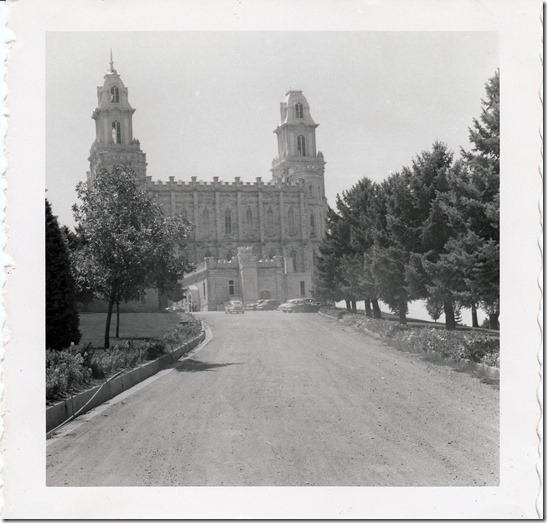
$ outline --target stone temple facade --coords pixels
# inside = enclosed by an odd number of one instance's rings
[[[147,173],[146,157],[133,135],[132,117],[135,110],[129,105],[127,89],[111,62],[102,86],[97,88],[98,104],[92,116],[96,123],[96,139],[91,148],[88,179],[92,180],[100,168],[119,163],[128,163],[149,192],[155,196],[168,215],[182,214],[195,225],[190,240],[189,256],[196,265],[196,270],[184,278],[188,308],[195,310],[219,310],[231,298],[248,302],[263,298],[285,300],[302,296],[311,297],[314,260],[323,233],[327,207],[324,186],[324,159],[316,144],[316,124],[312,118],[309,105],[301,90],[290,90],[280,107],[280,121],[274,131],[277,137],[278,153],[272,162],[271,179],[266,181],[259,177],[253,182],[244,182],[238,176],[232,181],[223,181],[217,176],[211,181],[198,181],[197,176],[183,182],[170,175],[169,181],[153,180]],[[154,307],[142,304],[148,310]],[[149,297],[157,303],[157,297]]]

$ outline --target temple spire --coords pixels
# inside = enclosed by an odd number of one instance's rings
[[[112,49],[110,49],[110,72],[114,72],[113,61],[112,53]]]

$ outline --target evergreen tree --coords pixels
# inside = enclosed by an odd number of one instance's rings
[[[461,237],[457,245],[461,259],[462,266],[467,269],[466,274],[469,292],[474,303],[479,302],[489,315],[490,328],[499,329],[499,224],[500,146],[500,81],[499,70],[485,84],[486,97],[482,102],[482,110],[479,119],[474,119],[472,127],[469,131],[469,138],[474,147],[469,151],[461,150],[462,156],[468,169],[467,184],[463,186],[460,196],[459,204],[467,222],[468,228],[466,235]]]
[[[75,285],[71,270],[67,245],[58,224],[57,218],[53,216],[49,202],[46,199],[46,343],[46,347],[50,349],[59,350],[69,347],[72,342],[76,344],[80,341],[81,335],[79,328],[79,316],[76,308]]]
[[[435,142],[431,151],[423,152],[415,158],[410,168],[405,168],[408,173],[410,183],[409,187],[412,199],[415,233],[415,240],[406,274],[407,283],[414,297],[425,299],[430,298],[444,303],[446,329],[454,329],[456,325],[454,307],[458,292],[465,288],[462,269],[455,263],[450,241],[465,227],[461,221],[451,220],[448,212],[453,196],[451,189],[451,180],[460,178],[462,169],[459,163],[453,164],[453,155],[442,142]]]
[[[410,196],[408,174],[402,173],[394,173],[383,182],[378,189],[375,200],[374,244],[371,249],[370,257],[371,269],[380,299],[389,306],[391,310],[399,315],[400,324],[406,324],[406,315],[408,311],[408,303],[413,299],[408,290],[405,276],[413,244],[414,232],[412,226],[412,208]]]

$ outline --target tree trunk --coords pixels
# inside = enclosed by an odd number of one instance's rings
[[[349,311],[351,311],[351,303],[349,299],[346,299],[345,301],[346,305],[346,309]]]
[[[367,317],[372,317],[371,302],[371,300],[369,299],[365,299],[365,313]]]
[[[479,327],[477,311],[476,305],[474,304],[473,303],[471,308],[472,316],[472,327]]]
[[[355,300],[351,300],[351,308],[352,312],[356,313],[357,309],[356,302]]]
[[[381,319],[382,317],[380,308],[377,299],[372,299],[373,317],[377,319]]]
[[[405,302],[401,302],[398,308],[399,318],[399,323],[402,325],[406,325],[407,321],[406,319],[407,307],[407,303]]]
[[[445,325],[447,330],[456,330],[456,325],[455,316],[453,304],[451,300],[444,300]]]
[[[499,320],[499,311],[495,311],[495,312],[489,315],[489,328],[494,330],[498,330],[500,329]]]
[[[116,312],[117,316],[116,327],[116,333],[115,337],[117,338],[121,337],[119,335],[120,315],[120,303],[118,299],[116,302]]]
[[[114,301],[114,296],[112,295],[109,300],[108,310],[107,315],[105,331],[104,340],[104,349],[108,349],[110,345],[109,340],[111,320],[113,309]]]

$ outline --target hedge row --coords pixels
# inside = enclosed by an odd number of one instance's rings
[[[110,349],[95,349],[88,344],[84,346],[74,345],[62,351],[46,350],[46,400],[50,401],[64,398],[67,394],[83,390],[91,386],[93,379],[104,379],[121,370],[133,368],[147,361],[156,359],[167,352],[169,348],[179,346],[196,337],[202,330],[201,321],[191,318],[165,337],[135,346],[131,340],[124,346],[116,346]]]
[[[404,349],[449,359],[460,360],[464,359],[492,366],[499,367],[499,339],[487,335],[472,331],[447,330],[439,328],[420,326],[405,326],[391,321],[371,318],[362,315],[358,315],[332,308],[323,308],[322,312],[331,316],[339,318],[345,324],[354,326],[360,329],[375,333],[397,347]]]

